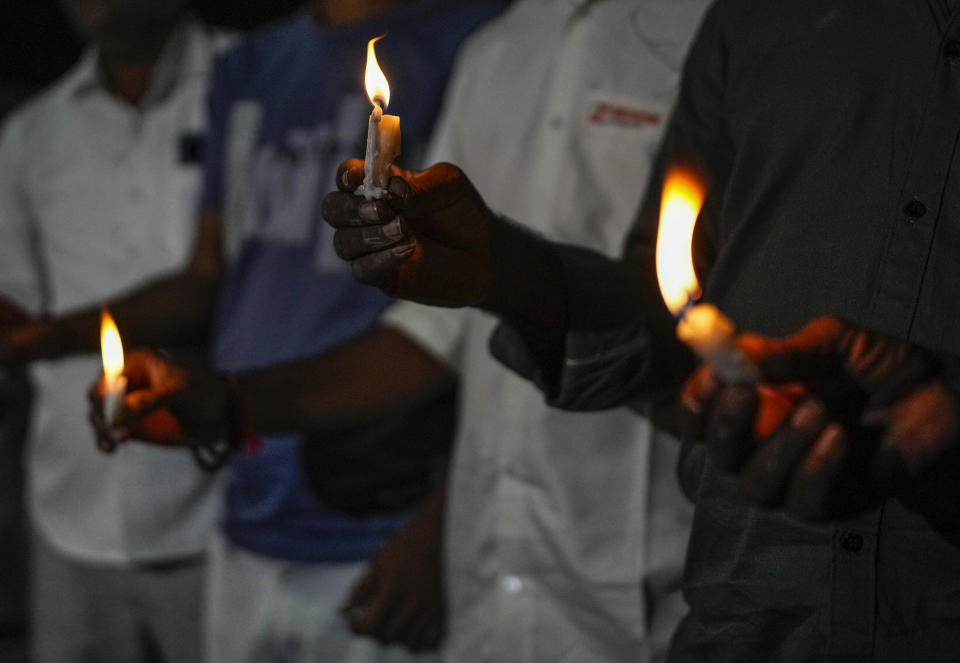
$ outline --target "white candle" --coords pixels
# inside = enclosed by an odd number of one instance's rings
[[[112,425],[116,420],[122,406],[127,384],[127,379],[123,374],[124,362],[122,344],[116,325],[108,310],[104,308],[101,313],[101,346],[105,385],[104,404],[104,414],[107,422]]]
[[[367,93],[373,106],[368,125],[363,184],[355,192],[368,200],[381,198],[385,195],[390,175],[390,167],[395,159],[400,153],[401,136],[399,117],[394,115],[384,115],[383,110],[389,102],[390,92],[389,85],[376,59],[373,44],[383,37],[378,37],[369,41],[368,46],[365,81]]]
[[[726,382],[756,382],[759,376],[756,368],[736,342],[736,328],[733,322],[714,305],[706,303],[686,307],[679,319],[676,331],[678,338],[689,346],[703,360],[710,363],[718,376]]]

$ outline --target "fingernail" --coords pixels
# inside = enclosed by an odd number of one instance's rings
[[[808,456],[808,462],[820,466],[824,463],[831,461],[839,455],[840,449],[839,444],[843,434],[842,428],[837,424],[830,424],[824,431],[819,438]]]
[[[403,235],[403,230],[401,226],[401,222],[399,217],[395,217],[394,219],[383,227],[383,234],[388,238],[394,240],[400,239]]]
[[[818,425],[823,415],[823,409],[819,404],[813,401],[806,401],[798,407],[791,418],[791,424],[794,428],[802,430],[808,430],[813,428]]]
[[[349,170],[343,170],[341,177],[341,181],[344,189],[348,189],[350,185],[349,176]]]
[[[358,214],[361,219],[367,221],[379,221],[380,219],[376,204],[375,202],[366,202],[360,204],[358,208]]]
[[[411,242],[410,244],[406,244],[395,247],[392,250],[393,255],[400,257],[406,256],[413,253],[416,247],[416,242]]]

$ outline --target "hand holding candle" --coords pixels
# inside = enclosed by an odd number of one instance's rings
[[[373,38],[368,42],[365,81],[366,90],[373,107],[368,124],[368,129],[365,160],[365,175],[363,183],[356,191],[357,195],[361,195],[368,200],[381,198],[385,195],[390,173],[390,167],[393,161],[400,153],[401,138],[399,117],[394,115],[385,115],[382,110],[389,104],[390,92],[389,85],[377,61],[374,49],[374,43],[384,37]]]
[[[105,387],[104,400],[104,413],[107,423],[111,425],[115,423],[122,405],[128,379],[123,375],[124,361],[122,343],[115,323],[107,308],[103,308],[101,312],[101,345]]]
[[[735,338],[736,325],[712,304],[696,304],[702,292],[693,267],[692,245],[693,231],[705,194],[703,185],[694,174],[684,169],[674,168],[667,174],[662,195],[661,210],[656,250],[656,269],[662,296],[670,312],[678,319],[677,336],[707,362],[711,364],[718,375],[727,382],[755,382],[758,378],[757,370],[737,344]]]

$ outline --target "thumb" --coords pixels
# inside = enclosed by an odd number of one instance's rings
[[[364,160],[353,158],[345,161],[340,164],[336,175],[336,183],[339,190],[346,192],[353,192],[363,183],[364,173]]]
[[[125,395],[120,417],[121,422],[127,424],[147,418],[156,411],[166,409],[171,411],[176,416],[180,399],[178,394],[165,390],[147,388],[130,392]]]

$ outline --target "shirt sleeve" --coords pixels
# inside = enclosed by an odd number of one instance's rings
[[[386,310],[380,319],[380,324],[399,331],[415,342],[430,354],[458,372],[462,370],[464,339],[469,310],[463,309],[453,309],[433,307],[405,301],[396,303]]]
[[[38,233],[29,211],[22,174],[28,170],[27,160],[29,155],[23,140],[20,126],[11,120],[0,134],[0,266],[0,293],[32,313],[39,313],[43,302],[42,276]]]
[[[713,221],[719,208],[724,184],[733,155],[723,120],[723,65],[720,17],[715,4],[703,22],[687,60],[677,105],[660,148],[641,208],[626,241],[622,259],[617,262],[581,248],[559,246],[555,248],[565,274],[568,318],[562,358],[542,351],[531,337],[505,323],[497,327],[491,340],[491,351],[498,360],[538,385],[551,406],[575,410],[607,409],[642,398],[654,398],[671,393],[694,365],[694,358],[675,338],[673,321],[660,298],[655,271],[655,249],[661,191],[666,171],[673,165],[683,165],[698,172],[707,183],[709,192],[698,222],[694,250],[699,274],[704,278],[713,259]]]

